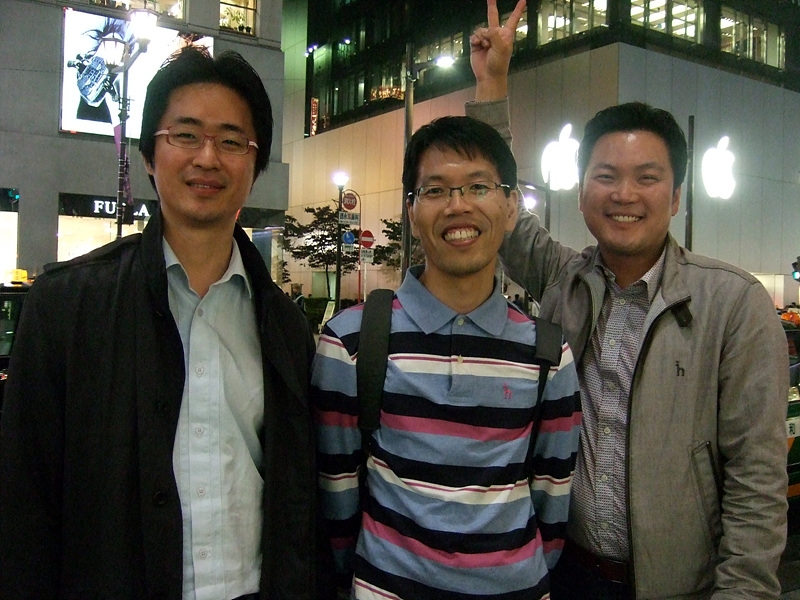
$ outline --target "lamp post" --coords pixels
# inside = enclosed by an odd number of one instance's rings
[[[406,45],[406,83],[404,97],[404,118],[405,122],[404,137],[404,153],[413,133],[413,119],[414,89],[420,69],[433,65],[445,68],[451,67],[454,63],[454,59],[449,56],[442,56],[432,61],[416,64],[414,58],[414,45],[410,40]],[[410,222],[407,204],[405,195],[402,199],[401,211],[402,217],[401,240],[401,282],[405,277],[406,272],[410,264],[411,252],[411,237]]]
[[[332,179],[338,190],[337,234],[335,283],[334,306],[335,313],[340,310],[340,300],[341,296],[340,291],[342,263],[342,230],[340,216],[345,186],[349,180],[349,176],[342,171],[334,173]]]
[[[129,10],[128,17],[134,38],[132,42],[127,42],[114,35],[108,37],[101,40],[104,58],[108,68],[113,73],[122,74],[122,82],[119,97],[120,117],[119,132],[120,138],[118,150],[118,180],[116,210],[116,237],[121,238],[125,211],[126,185],[128,178],[127,136],[126,127],[128,116],[128,72],[140,54],[146,51],[156,27],[158,14],[148,9],[144,8]],[[135,50],[131,47],[135,44]]]
[[[687,144],[687,165],[686,188],[685,227],[685,234],[684,245],[687,250],[692,250],[693,214],[694,186],[694,149],[695,119],[694,115],[690,115],[688,119]]]

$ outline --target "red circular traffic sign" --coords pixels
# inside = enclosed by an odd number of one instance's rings
[[[357,196],[352,192],[345,192],[342,198],[342,206],[347,210],[354,210],[357,206]]]
[[[364,230],[361,234],[360,239],[360,243],[362,247],[367,248],[371,248],[374,242],[374,238],[372,232],[368,230]]]

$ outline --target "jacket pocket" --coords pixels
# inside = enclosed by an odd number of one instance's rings
[[[702,521],[706,524],[705,528],[708,536],[709,547],[712,554],[716,555],[718,548],[718,544],[722,534],[720,496],[721,498],[721,478],[717,472],[716,465],[713,455],[710,442],[704,441],[693,447],[691,452],[693,469],[695,475],[698,492],[698,500],[701,506],[702,514]]]

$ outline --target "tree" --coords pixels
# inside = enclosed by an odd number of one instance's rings
[[[374,264],[384,264],[388,267],[396,269],[400,269],[401,265],[402,247],[402,221],[398,219],[380,219],[384,226],[382,232],[389,242],[387,245],[377,245],[374,250]],[[411,244],[411,259],[410,264],[417,264],[424,261],[424,255],[417,239],[412,237]]]
[[[401,267],[401,258],[402,224],[400,220],[392,219],[380,219],[384,226],[382,232],[389,242],[387,245],[376,245],[374,249],[374,264],[382,264],[397,269]]]
[[[304,212],[312,215],[312,219],[306,226],[290,215],[285,216],[284,250],[288,250],[294,259],[306,263],[309,267],[325,270],[328,296],[332,298],[331,294],[329,272],[335,270],[337,249],[338,202],[332,199],[333,206],[311,207],[304,208]],[[343,253],[341,261],[343,275],[356,269],[358,262],[358,253]],[[357,240],[360,232],[354,231]],[[342,233],[348,230],[343,228]]]

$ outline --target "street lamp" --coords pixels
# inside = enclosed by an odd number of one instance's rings
[[[117,238],[122,237],[122,227],[125,213],[126,187],[129,166],[127,153],[126,124],[128,117],[128,71],[141,53],[146,52],[147,47],[155,32],[158,15],[154,11],[145,8],[129,10],[128,17],[134,38],[132,42],[127,42],[114,34],[107,36],[100,41],[100,50],[108,68],[113,73],[122,74],[122,82],[119,97],[120,112],[118,158],[118,181],[116,211]]]
[[[415,63],[413,42],[409,41],[406,46],[406,83],[404,97],[405,131],[404,140],[404,153],[413,133],[413,117],[414,89],[420,70],[434,65],[443,68],[449,68],[455,63],[454,59],[449,56],[441,56],[434,60],[419,64]],[[403,280],[410,263],[411,253],[411,235],[409,214],[405,196],[403,196],[401,207],[402,220],[401,237],[401,281]]]
[[[340,310],[340,291],[342,264],[342,236],[341,217],[344,189],[349,180],[349,176],[345,173],[340,171],[333,174],[333,182],[338,188],[337,234],[335,282],[334,311],[337,312]]]

